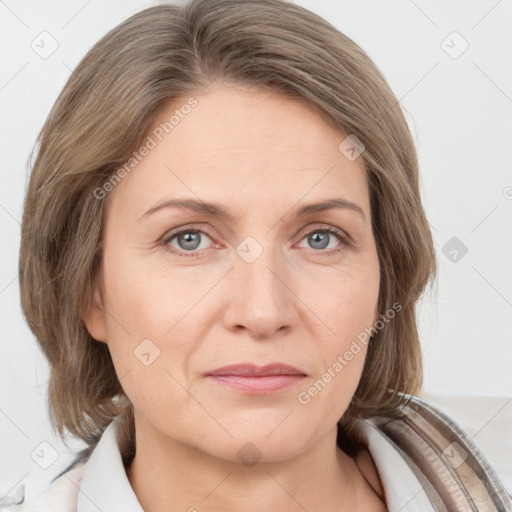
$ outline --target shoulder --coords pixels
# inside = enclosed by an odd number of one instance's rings
[[[41,493],[26,501],[23,496],[19,496],[22,501],[19,505],[12,504],[1,510],[16,512],[75,512],[82,475],[85,468],[85,463],[77,461],[69,468],[55,478]]]
[[[485,455],[477,446],[469,433],[438,407],[419,398],[404,394],[405,402],[398,411],[373,417],[365,420],[367,433],[372,436],[374,443],[369,445],[370,452],[377,464],[380,476],[386,478],[385,472],[389,469],[388,457],[381,457],[385,445],[393,448],[407,464],[433,503],[442,502],[447,496],[456,501],[458,509],[465,509],[471,501],[477,503],[479,510],[509,510],[512,506],[510,494]]]

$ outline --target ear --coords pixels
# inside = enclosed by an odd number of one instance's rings
[[[106,314],[104,304],[103,293],[98,279],[96,277],[95,281],[92,296],[82,311],[81,317],[90,335],[97,341],[107,342]]]

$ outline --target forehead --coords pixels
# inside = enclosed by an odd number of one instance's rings
[[[303,102],[258,89],[236,86],[223,86],[209,89],[204,93],[181,97],[165,104],[158,110],[148,134],[155,146],[136,164],[131,174],[116,187],[113,200],[127,202],[141,214],[159,200],[171,197],[189,197],[201,200],[238,205],[242,210],[253,207],[255,203],[267,207],[267,211],[276,211],[295,204],[305,198],[309,202],[339,195],[359,204],[363,210],[369,211],[369,204],[365,168],[361,157],[350,161],[340,150],[339,146],[347,135],[331,126],[326,120]]]

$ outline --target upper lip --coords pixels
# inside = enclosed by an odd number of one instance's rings
[[[212,371],[207,372],[206,375],[211,376],[258,376],[281,375],[306,375],[306,373],[292,366],[282,363],[274,363],[263,366],[258,366],[251,363],[242,363],[240,364],[235,364],[222,367]]]

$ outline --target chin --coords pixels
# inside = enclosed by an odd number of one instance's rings
[[[218,458],[231,462],[238,462],[249,468],[254,466],[259,463],[287,461],[300,455],[307,447],[297,443],[295,439],[290,438],[287,432],[282,435],[276,435],[274,439],[258,433],[247,432],[247,435],[239,438],[222,440],[216,439],[211,442],[206,442],[204,447],[198,447]]]
[[[233,414],[229,420],[222,424],[228,425],[227,429],[233,437],[230,436],[220,428],[213,430],[209,428],[209,435],[201,438],[201,448],[219,458],[235,462],[241,462],[249,468],[257,462],[273,462],[289,460],[299,455],[315,442],[314,430],[310,432],[297,418],[293,418],[294,413],[271,410],[267,411],[245,411],[242,417],[235,418]],[[319,426],[317,434],[319,438],[322,434]]]

